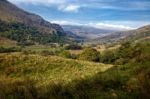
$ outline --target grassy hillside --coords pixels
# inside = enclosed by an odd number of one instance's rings
[[[0,72],[1,76],[2,74],[12,78],[15,77],[19,78],[28,76],[34,79],[42,79],[41,82],[44,83],[52,81],[64,81],[66,82],[71,81],[75,79],[85,78],[87,76],[91,76],[97,73],[98,72],[104,71],[109,68],[113,66],[111,65],[105,65],[100,63],[96,63],[83,61],[76,60],[66,59],[60,57],[54,56],[49,56],[31,55],[26,55],[18,53],[13,53],[15,54],[1,54],[0,57],[1,64],[0,65]]]

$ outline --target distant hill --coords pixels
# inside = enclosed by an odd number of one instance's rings
[[[106,36],[97,38],[92,40],[88,41],[88,43],[101,44],[108,43],[106,44],[111,43],[118,43],[128,41],[135,41],[142,40],[146,39],[144,40],[150,39],[150,25],[148,25],[143,27],[142,27],[135,30],[126,31],[120,32],[116,32]]]
[[[69,25],[62,25],[62,28],[66,31],[71,31],[73,34],[86,39],[91,39],[104,36],[109,34],[113,32],[117,32],[113,30],[100,29],[88,26],[83,26]]]
[[[36,43],[40,43],[44,44],[53,42],[55,43],[59,43],[70,42],[69,39],[70,39],[66,34],[61,26],[57,24],[53,24],[47,21],[46,21],[41,17],[35,14],[30,13],[23,10],[19,8],[13,4],[9,2],[6,0],[0,0],[0,37],[4,37],[9,39],[17,41],[17,42],[22,44],[27,43],[31,43],[35,44]]]

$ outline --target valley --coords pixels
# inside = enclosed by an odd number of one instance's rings
[[[56,19],[64,13],[63,17],[71,16],[73,20],[73,16],[79,18],[83,16],[86,21],[91,18],[90,15],[86,17],[79,11],[86,10],[76,5],[70,5],[66,8],[63,7],[67,5],[65,0],[61,2],[51,1],[40,1],[36,0],[30,1],[0,0],[0,99],[150,99],[149,92],[150,94],[150,25],[146,24],[139,28],[133,29],[130,26],[126,27],[122,25],[115,25],[103,23],[95,23],[94,26],[89,26],[84,24],[80,25],[72,25],[71,20],[69,25],[58,23],[68,23],[65,21],[56,23],[52,23],[43,18],[39,15],[23,10],[20,5],[29,9],[34,9],[38,6],[43,16],[46,14],[48,16],[50,12],[49,18]],[[59,6],[57,10],[63,9],[59,15],[57,11],[49,12],[51,10],[49,7],[53,7]],[[91,10],[91,6],[87,9],[92,13],[95,13],[96,9]],[[98,4],[100,3],[93,0],[93,2],[86,0],[89,2]],[[76,9],[72,16],[70,11],[74,11]],[[48,12],[43,12],[43,9],[47,10]],[[105,9],[108,7],[104,7],[100,9]],[[82,14],[77,17],[76,14]],[[97,16],[94,18],[98,20]],[[76,2],[73,4],[77,4],[77,0]],[[99,9],[97,14],[98,16]],[[42,5],[46,3],[46,5]]]

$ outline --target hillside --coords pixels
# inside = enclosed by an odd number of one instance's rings
[[[55,81],[58,82],[62,81],[65,83],[71,82],[72,81],[76,79],[80,79],[82,78],[89,77],[96,74],[96,73],[104,71],[113,66],[114,65],[107,65],[100,63],[88,62],[62,58],[57,56],[50,56],[32,55],[33,54],[27,55],[19,53],[14,53],[12,54],[0,54],[0,60],[1,62],[0,67],[1,67],[0,71],[0,75],[6,74],[9,77],[13,77],[14,76],[18,78],[21,78],[25,76],[30,76],[30,78],[37,78],[41,77],[44,79],[41,79],[40,83],[46,83]],[[8,62],[9,60],[9,64]],[[5,72],[6,71],[8,72]]]
[[[57,43],[68,43],[74,41],[74,39],[70,40],[72,39],[68,36],[66,34],[60,25],[56,24],[51,24],[50,22],[46,21],[41,17],[35,14],[30,13],[23,10],[11,3],[6,0],[0,0],[0,35],[3,39],[4,38],[12,40],[17,41],[17,44],[24,45],[40,44]],[[4,42],[4,39],[3,40]]]
[[[85,39],[91,39],[104,36],[109,34],[113,32],[117,32],[114,30],[112,30],[100,29],[88,26],[83,26],[69,25],[62,25],[62,28],[66,31],[70,31],[75,35],[76,35]]]
[[[97,38],[93,40],[92,40],[88,42],[95,43],[103,44],[106,43],[118,43],[116,42],[120,43],[118,42],[131,41],[137,41],[143,39],[148,39],[150,35],[150,25],[149,25],[142,27],[135,30],[127,31],[113,33],[109,35],[103,37]]]
[[[9,22],[1,21],[0,19],[0,37],[12,40],[17,41],[17,44],[20,45],[28,45],[41,44],[56,43],[65,43],[70,41],[66,36],[60,35],[53,33],[55,34],[49,34],[38,31],[38,29],[24,24],[16,22]],[[4,39],[3,40],[4,42]]]
[[[19,8],[13,4],[9,2],[6,0],[0,0],[0,20],[8,22],[17,22],[25,24],[30,26],[35,27],[41,32],[45,32],[46,33],[51,34],[55,32],[56,33],[63,34],[64,32],[62,28],[57,24],[52,24],[46,21],[41,17],[35,14],[30,13],[23,10]]]

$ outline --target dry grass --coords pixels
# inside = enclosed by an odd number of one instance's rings
[[[3,46],[9,46],[16,45],[16,42],[12,40],[8,40],[10,39],[0,37],[0,45]]]
[[[49,56],[31,55],[27,55],[16,53],[12,53],[14,54],[0,54],[0,63],[1,61],[0,67],[1,67],[0,71],[0,75],[4,74],[9,76],[11,77],[15,77],[19,78],[21,77],[28,76],[34,79],[39,80],[40,80],[40,84],[47,83],[52,82],[50,81],[59,82],[59,81],[63,82],[68,83],[66,82],[71,82],[72,80],[84,78],[92,76],[99,72],[101,72],[107,70],[107,69],[112,67],[114,65],[106,65],[106,64],[90,62],[77,60],[67,59],[55,56]],[[6,72],[3,72],[4,71]]]

